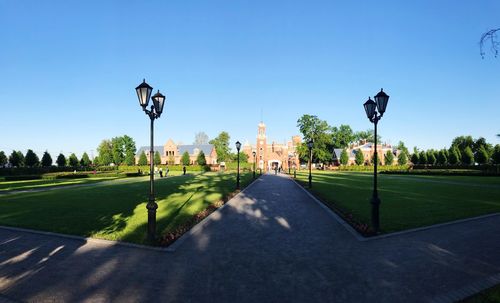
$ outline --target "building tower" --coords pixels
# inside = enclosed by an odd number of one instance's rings
[[[267,145],[266,130],[266,126],[262,121],[258,126],[257,144],[256,145],[257,164],[260,169],[264,169],[265,167]]]

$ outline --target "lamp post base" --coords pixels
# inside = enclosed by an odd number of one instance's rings
[[[158,206],[154,199],[150,199],[147,205],[148,213],[148,241],[150,242],[154,242],[156,237],[156,211],[158,207]]]
[[[380,226],[379,219],[379,207],[381,203],[381,201],[378,196],[379,195],[373,195],[370,201],[370,202],[372,206],[372,210],[371,214],[372,218],[372,227],[375,233],[379,233]]]

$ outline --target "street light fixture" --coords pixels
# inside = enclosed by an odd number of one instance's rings
[[[237,155],[237,180],[236,189],[240,189],[240,154],[241,144],[238,140],[236,143]]]
[[[312,149],[314,144],[312,139],[307,144],[307,146],[309,150],[309,188],[312,188]]]
[[[373,101],[370,97],[364,104],[365,111],[368,118],[374,125],[374,178],[373,191],[371,200],[372,208],[372,225],[375,232],[378,233],[380,228],[379,215],[379,208],[381,201],[378,196],[377,185],[377,167],[378,163],[377,142],[377,126],[378,122],[382,117],[386,109],[388,102],[389,96],[382,90],[374,97],[375,101]]]
[[[254,152],[252,153],[253,155],[254,161],[253,165],[254,163],[253,168],[253,179],[255,179],[256,175],[256,151],[252,151]]]
[[[151,242],[155,240],[156,228],[156,211],[158,207],[157,203],[155,202],[154,185],[154,169],[153,165],[154,151],[154,120],[161,116],[166,98],[159,91],[151,97],[151,95],[153,88],[144,81],[140,85],[136,87],[136,91],[140,105],[145,113],[150,119],[150,158],[149,156],[150,164],[150,187],[149,200],[147,205],[148,215],[148,240]],[[147,109],[150,97],[153,103],[149,109]]]

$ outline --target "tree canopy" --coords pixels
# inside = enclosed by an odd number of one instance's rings
[[[182,156],[181,159],[182,164],[186,166],[190,165],[190,157],[188,152],[186,151],[185,151]]]
[[[61,153],[57,156],[56,162],[58,166],[58,167],[62,167],[66,166],[66,160],[65,156]]]
[[[25,158],[25,165],[29,167],[34,167],[38,166],[40,162],[38,156],[30,149],[28,149]]]
[[[42,157],[41,162],[42,167],[48,167],[52,166],[53,162],[51,155],[47,152],[49,151],[45,151]]]
[[[208,143],[213,144],[217,153],[218,163],[223,162],[229,160],[230,152],[229,145],[230,137],[228,133],[224,131],[223,131],[215,138],[213,139]]]

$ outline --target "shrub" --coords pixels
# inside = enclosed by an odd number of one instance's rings
[[[42,176],[40,175],[16,175],[12,176],[6,176],[4,177],[5,181],[16,181],[29,180],[33,180],[42,179]]]

